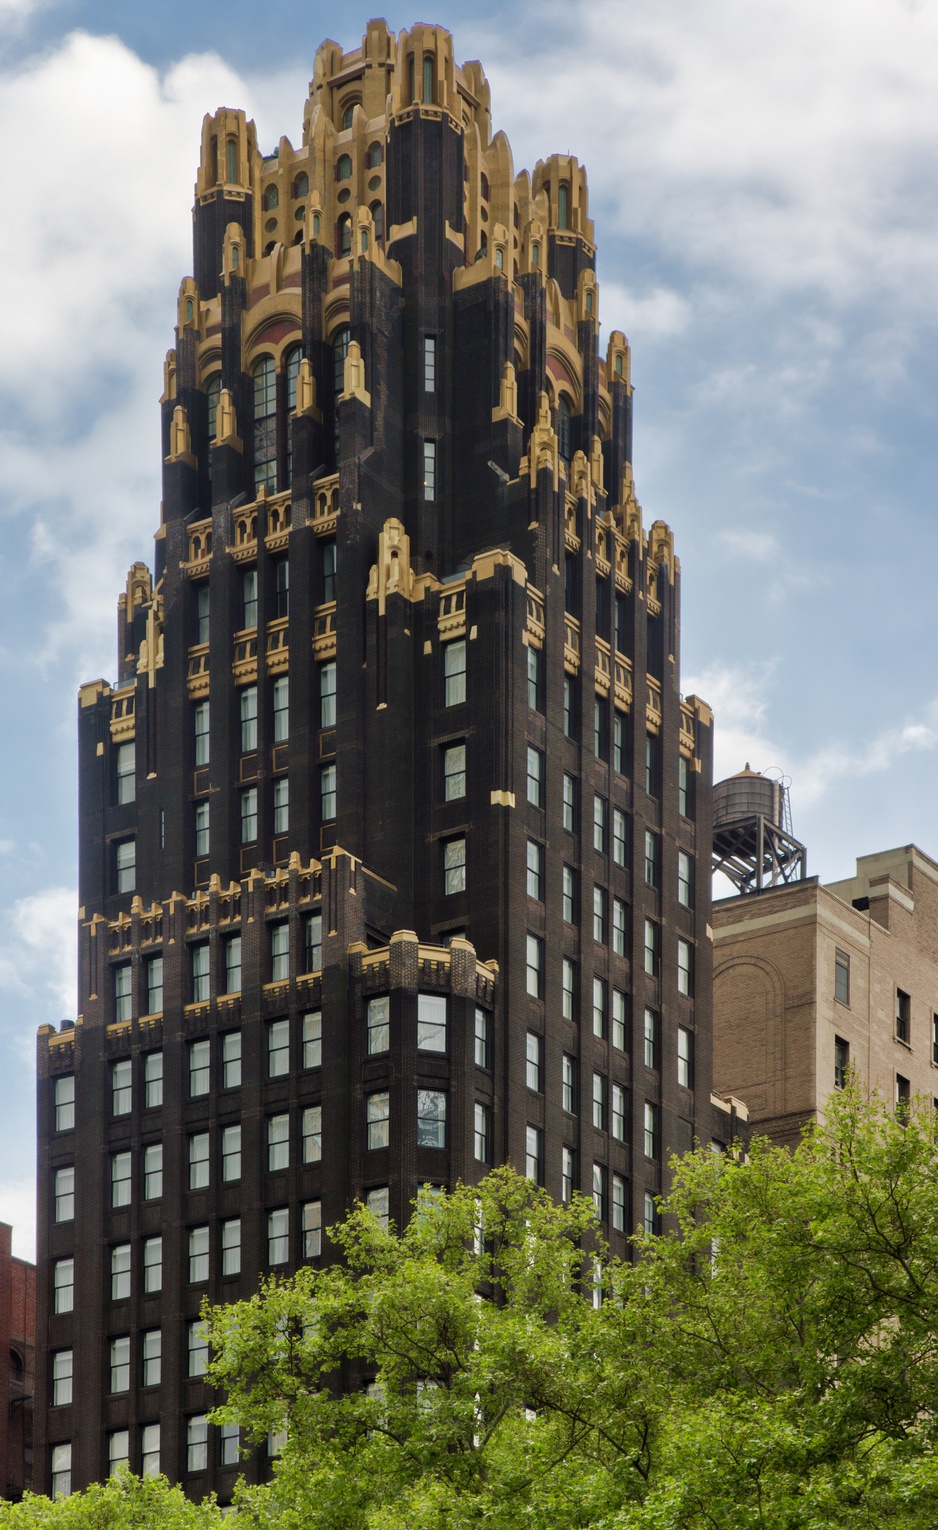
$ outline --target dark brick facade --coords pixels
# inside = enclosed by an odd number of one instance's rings
[[[355,1198],[386,1187],[391,1217],[404,1219],[420,1185],[471,1181],[505,1158],[538,1174],[557,1198],[572,1184],[593,1193],[617,1253],[661,1186],[667,1154],[731,1129],[710,1099],[710,710],[679,692],[679,568],[667,526],[644,527],[632,483],[629,347],[618,330],[600,357],[595,255],[583,168],[558,156],[515,178],[506,140],[490,136],[487,86],[478,65],[455,66],[449,34],[421,26],[396,38],[372,22],[360,53],[320,48],[301,148],[260,159],[251,124],[230,110],[206,120],[195,206],[195,280],[183,281],[163,403],[164,499],[153,574],[135,564],[119,609],[119,683],[84,686],[79,707],[81,874],[79,1024],[40,1038],[40,1485],[49,1487],[55,1447],[68,1444],[75,1486],[107,1472],[110,1440],[140,1470],[160,1424],[160,1467],[199,1495],[213,1486],[225,1501],[236,1473],[214,1433],[187,1453],[188,1421],[212,1407],[204,1381],[188,1374],[187,1328],[202,1302],[249,1295],[261,1274],[318,1256],[309,1207],[327,1228]],[[53,1356],[74,1353],[74,1403],[51,1406]],[[74,1258],[74,1309],[55,1312],[55,1263]],[[75,1077],[74,1124],[55,1130],[56,1079]],[[160,1384],[144,1385],[143,1335],[161,1332]],[[222,1157],[228,1128],[241,1128],[240,1178],[224,1181]],[[446,1038],[420,1013],[418,995],[446,997]],[[223,1241],[240,1219],[240,1274],[224,1275]],[[146,1058],[161,1053],[162,1103],[147,1105]],[[388,1031],[368,1038],[369,1003],[388,997]],[[162,1291],[146,1292],[146,1261],[161,1238]],[[144,1174],[162,1144],[162,1193],[147,1197]],[[226,1084],[223,1060],[240,1035],[240,1083]],[[303,1142],[315,1108],[321,1109],[321,1160]]]

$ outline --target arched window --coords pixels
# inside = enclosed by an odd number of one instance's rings
[[[209,162],[209,183],[213,185],[217,184],[219,177],[219,166],[218,139],[217,135],[213,134],[210,139]]]
[[[540,260],[540,247],[538,243],[532,244],[531,258],[532,269],[538,269]]]
[[[279,204],[279,194],[277,186],[272,184],[265,189],[262,200],[262,207],[264,211],[271,211],[276,210]]]
[[[495,267],[500,270],[504,268],[504,249],[500,246],[496,246],[495,255]]]
[[[227,182],[234,184],[237,180],[237,141],[233,138],[228,138],[226,146],[226,164]]]
[[[423,59],[422,82],[422,104],[433,104],[434,98],[434,63],[432,55],[427,54]]]
[[[284,370],[286,385],[286,405],[288,412],[293,412],[296,407],[297,382],[302,352],[301,345],[294,345],[286,354],[284,365]]]
[[[303,239],[304,237],[302,228],[295,235],[293,241],[293,245],[299,245],[303,243]]]
[[[476,260],[483,259],[487,253],[488,245],[487,234],[485,230],[482,230],[480,236],[480,245],[476,256]]]
[[[623,357],[621,353],[617,353],[615,357],[615,375],[621,377],[623,374]]]
[[[313,237],[318,239],[320,235],[320,216],[318,213],[314,213],[313,220]]]
[[[384,210],[382,202],[373,202],[369,209],[373,218],[376,243],[383,246],[384,230]]]
[[[352,231],[351,216],[346,212],[339,218],[337,226],[336,252],[338,257],[351,255]]]
[[[408,103],[413,103],[416,97],[415,76],[415,59],[412,53],[408,59]]]
[[[383,148],[381,142],[375,141],[368,148],[366,158],[366,167],[372,169],[380,167],[383,162]]]
[[[192,322],[194,318],[194,304],[192,298],[187,298],[185,305],[185,316],[186,322]]]
[[[352,128],[355,108],[358,103],[354,101],[344,107],[342,122],[342,128],[345,130]]]
[[[572,453],[571,449],[572,441],[572,419],[569,401],[564,393],[559,395],[557,407],[557,430],[559,455],[564,462],[569,465]]]
[[[593,311],[594,295],[592,290],[586,290],[585,306],[587,315],[592,315]]]
[[[274,250],[276,245],[276,241],[270,241],[265,247],[263,252],[264,256],[270,255]]]
[[[309,184],[308,174],[304,171],[297,175],[293,182],[292,191],[293,198],[300,198],[304,197],[308,194]]]
[[[564,230],[568,227],[569,197],[569,186],[563,182],[559,184],[558,193],[558,208],[557,225],[559,229]]]
[[[275,490],[277,481],[276,460],[277,431],[276,426],[276,371],[272,356],[264,356],[255,363],[253,370],[254,433],[253,438],[255,495],[263,486],[271,491]]]
[[[210,441],[216,439],[217,433],[217,421],[219,400],[221,388],[221,374],[216,374],[209,379],[206,386],[208,426],[208,436]]]
[[[349,179],[352,173],[352,161],[350,156],[346,153],[340,155],[336,163],[336,180],[341,181]]]
[[[483,200],[489,200],[490,196],[490,186],[489,181],[486,175],[483,172],[480,178],[481,192],[481,196]]]

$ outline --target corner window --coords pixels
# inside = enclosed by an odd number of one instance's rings
[[[368,1151],[385,1148],[389,1145],[390,1133],[389,1129],[390,1119],[390,1095],[388,1091],[376,1091],[366,1096],[366,1143]]]
[[[390,1042],[389,1007],[389,997],[386,995],[368,1000],[366,1020],[366,1055],[377,1055],[388,1051]]]
[[[447,1048],[447,1001],[445,995],[418,994],[417,1005],[417,1049],[424,1052],[445,1053]]]
[[[75,1124],[75,1076],[71,1074],[55,1078],[53,1092],[54,1114],[54,1130],[60,1132],[73,1129]]]
[[[447,1097],[445,1092],[439,1090],[417,1089],[417,1128],[416,1139],[418,1147],[446,1149],[446,1117]]]

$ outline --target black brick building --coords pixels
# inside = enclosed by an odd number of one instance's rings
[[[326,42],[317,55],[301,146],[262,157],[244,114],[224,109],[205,121],[194,211],[194,277],[183,280],[163,399],[164,498],[153,573],[136,563],[118,607],[118,683],[89,683],[80,694],[80,987],[77,1025],[39,1036],[40,1204],[37,1479],[44,1489],[86,1485],[119,1460],[230,1496],[238,1442],[209,1427],[199,1303],[249,1295],[263,1273],[330,1256],[325,1230],[357,1196],[400,1222],[422,1183],[448,1185],[508,1158],[560,1197],[576,1186],[591,1194],[615,1250],[652,1211],[668,1153],[731,1132],[710,1094],[710,711],[679,690],[679,568],[666,525],[644,529],[632,482],[629,350],[618,330],[599,354],[599,293],[584,170],[558,155],[516,176],[504,135],[491,136],[488,89],[479,64],[455,66],[450,35],[431,26],[394,36],[377,21],[353,54]]]

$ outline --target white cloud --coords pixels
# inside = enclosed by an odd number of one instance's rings
[[[0,1220],[12,1226],[12,1251],[14,1256],[34,1262],[36,1257],[36,1187],[34,1178],[15,1180],[0,1180]]]
[[[719,543],[730,553],[760,563],[768,563],[777,559],[780,551],[777,539],[773,534],[745,528],[723,530],[718,537]]]
[[[19,899],[4,916],[5,929],[0,948],[0,987],[29,1002],[29,1016],[33,1026],[28,1033],[11,1037],[14,1046],[27,1049],[31,1059],[34,1042],[35,1016],[75,1017],[76,994],[77,891],[71,888],[53,887]]]

